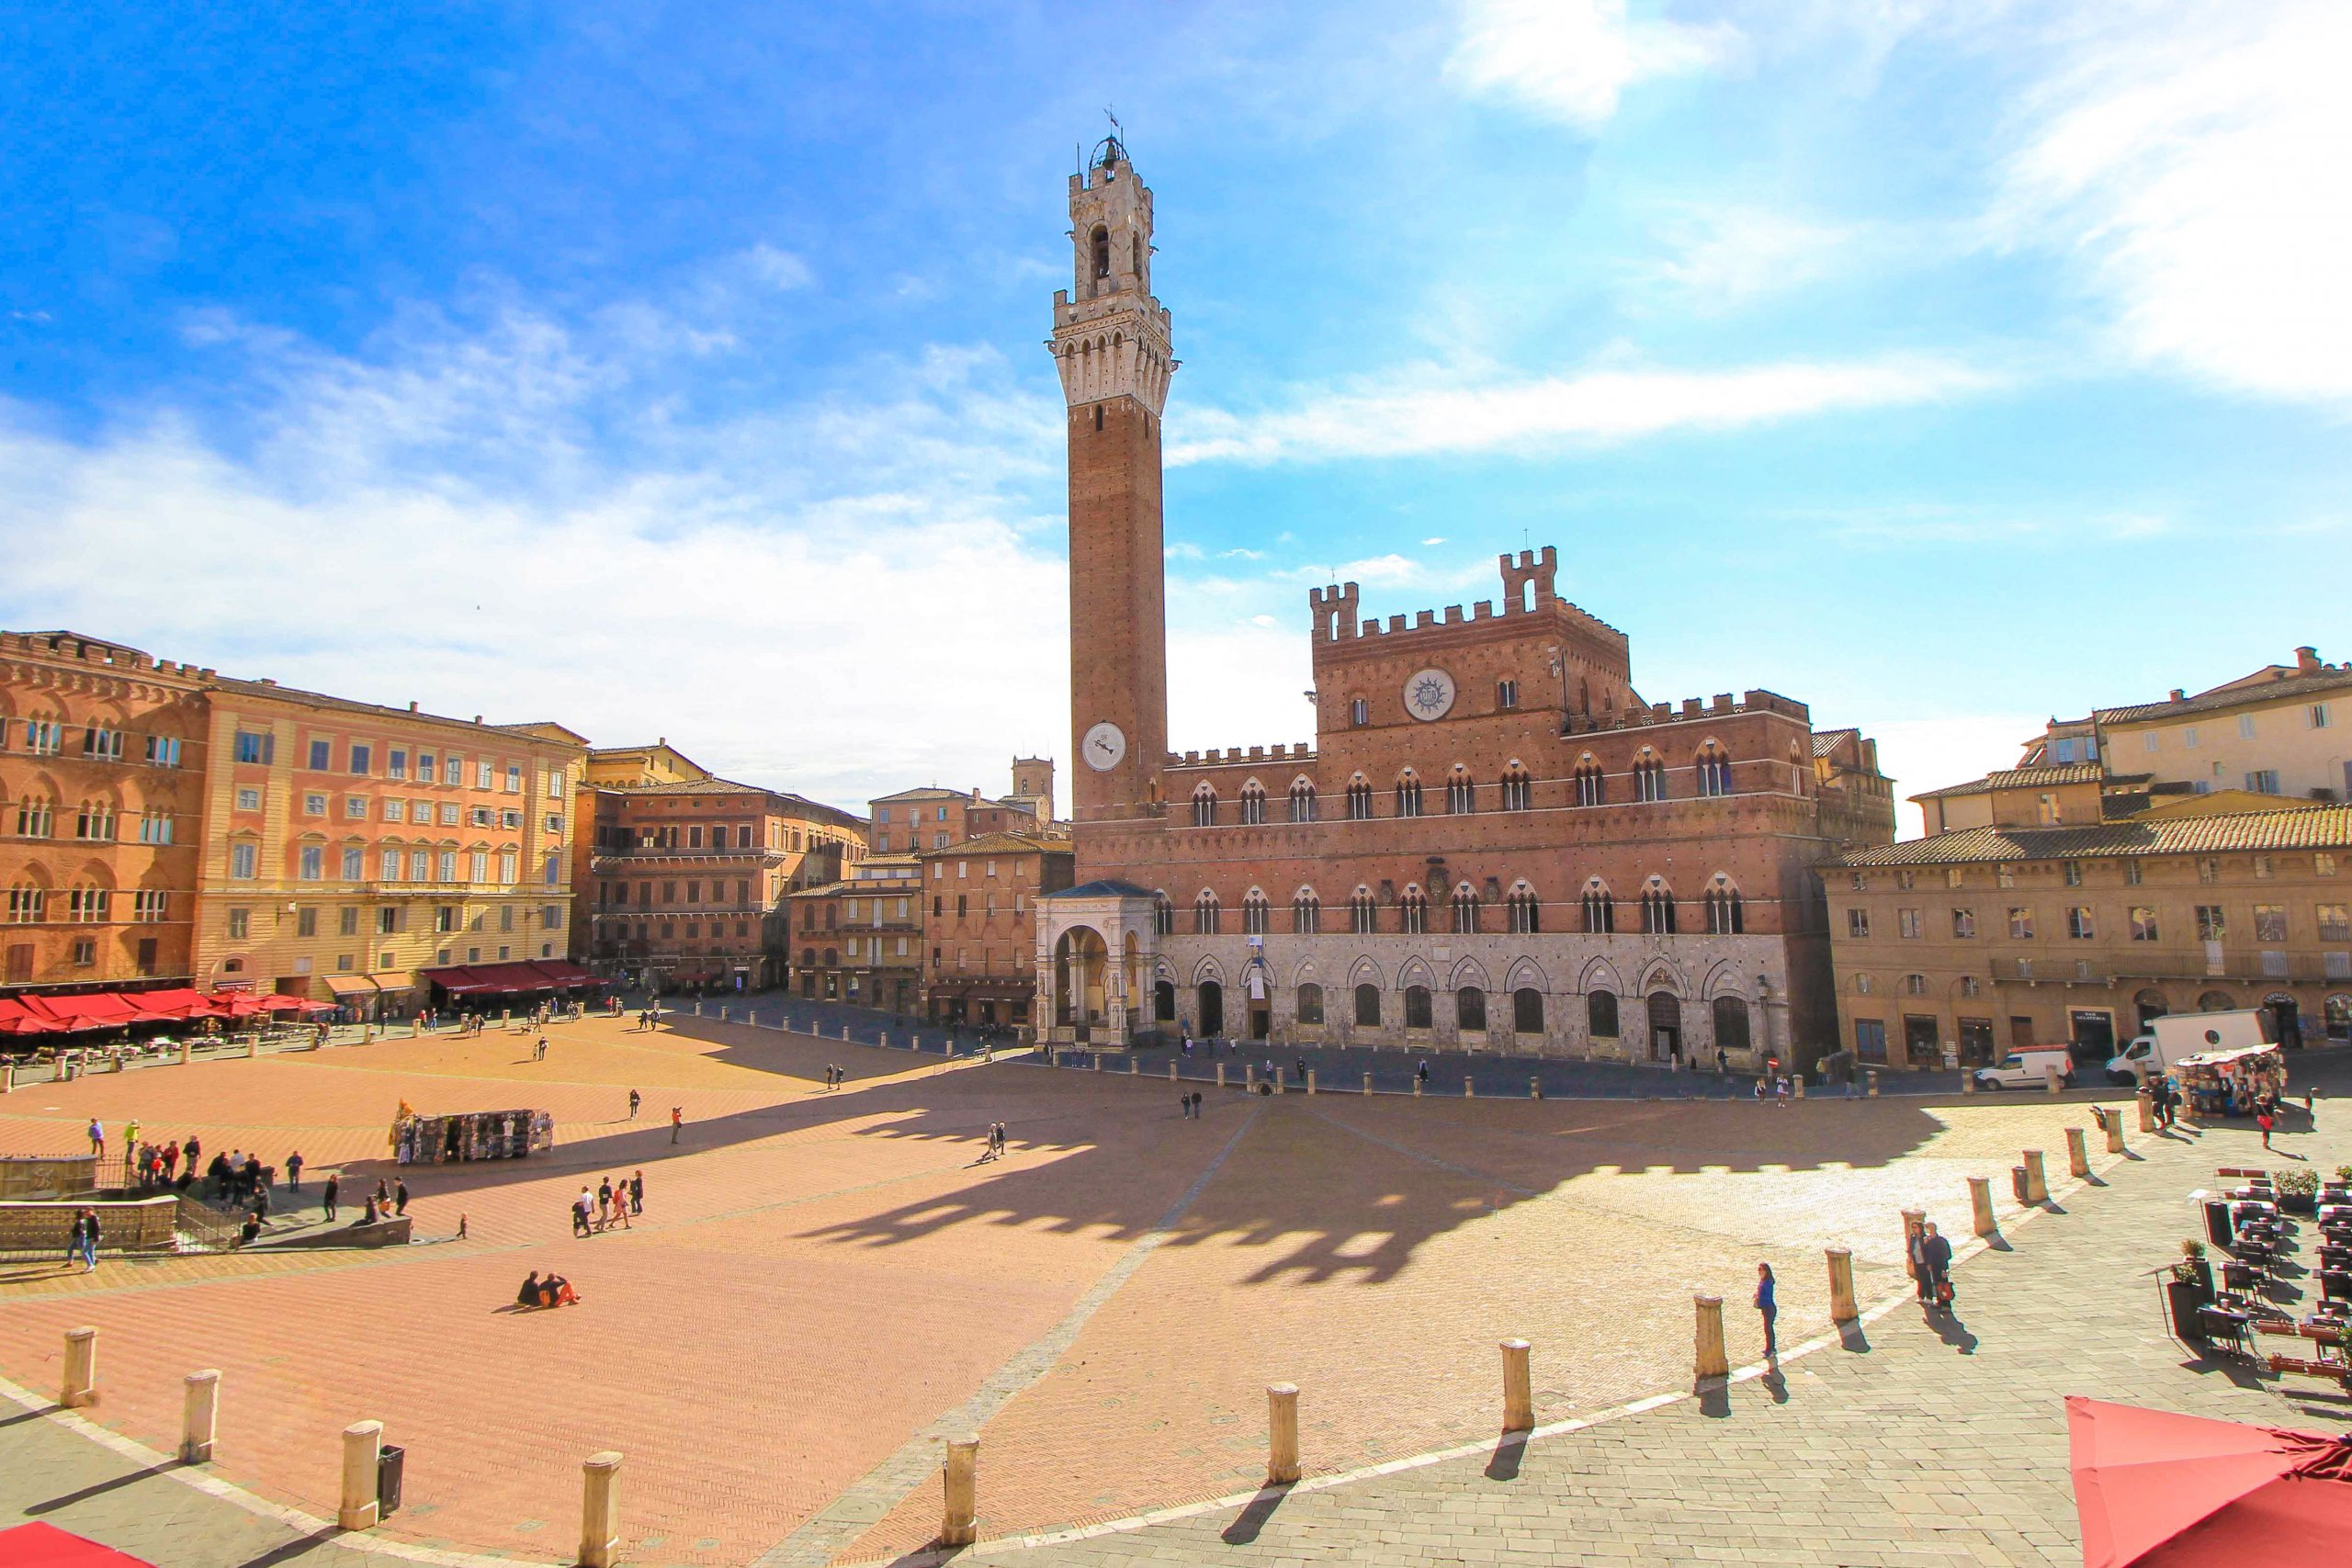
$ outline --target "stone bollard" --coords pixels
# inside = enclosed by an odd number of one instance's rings
[[[1091,1070],[1100,1073],[1102,1069],[1102,1055],[1098,1051],[1090,1050]]]
[[[344,1530],[368,1529],[379,1524],[378,1482],[383,1427],[379,1421],[367,1420],[351,1425],[344,1431],[340,1506],[336,1521]]]
[[[1503,1366],[1503,1429],[1506,1433],[1530,1431],[1534,1427],[1530,1365],[1530,1343],[1522,1339],[1506,1339],[1500,1343]]]
[[[728,1005],[722,1005],[719,1010],[718,1016],[719,1021],[724,1022],[730,1021],[730,1010]]]
[[[1983,1236],[1994,1234],[1997,1228],[1994,1209],[1989,1177],[1969,1177],[1967,1181],[1972,1207],[1974,1234]]]
[[[1867,1098],[1880,1098],[1880,1073],[1873,1068],[1866,1073],[1867,1084],[1866,1094]]]
[[[2135,1095],[2138,1113],[2138,1130],[2144,1134],[2154,1134],[2158,1129],[2153,1096],[2150,1090],[2143,1085]]]
[[[500,1025],[504,1028],[512,1023],[512,1008],[503,1008],[500,1016]]]
[[[177,1455],[183,1464],[208,1463],[213,1456],[217,1422],[217,1407],[220,1373],[217,1370],[206,1370],[186,1375],[183,1411],[183,1434]]]
[[[1805,1098],[1805,1078],[1803,1072],[1792,1074],[1791,1078],[1792,1099],[1801,1100]]]
[[[1227,1087],[1227,1064],[1221,1060],[1215,1063],[1216,1079],[1216,1085],[1221,1089]]]
[[[2126,1151],[2125,1134],[2120,1111],[2101,1108],[2100,1112],[2101,1124],[2106,1134],[2106,1152],[2120,1154]]]
[[[2065,1129],[2070,1174],[2077,1178],[2087,1177],[2090,1173],[2086,1134],[2081,1127],[2070,1126]]]
[[[1273,1092],[1277,1095],[1286,1092],[1286,1075],[1283,1069],[1277,1067],[1271,1070],[1270,1083]]]
[[[96,1403],[98,1395],[96,1382],[96,1342],[97,1331],[95,1327],[85,1326],[68,1330],[65,1335],[64,1360],[59,1404],[68,1409],[84,1407]]]
[[[421,1038],[423,1033],[421,1020],[413,1018],[409,1021],[411,1028],[410,1032],[413,1039]],[[248,1052],[249,1055],[254,1054],[253,1047],[249,1044]]]
[[[2029,1149],[2022,1152],[2022,1161],[2026,1173],[2026,1202],[2030,1203],[2043,1203],[2049,1201],[2043,1151],[2037,1149]]]
[[[1834,1325],[1858,1321],[1860,1314],[1855,1295],[1850,1248],[1833,1247],[1826,1249],[1830,1299],[1830,1315]]]
[[[1257,1069],[1254,1064],[1245,1065],[1245,1092],[1255,1093],[1257,1087]]]
[[[1417,1072],[1411,1078],[1412,1086],[1411,1092],[1414,1097],[1420,1097],[1423,1091],[1421,1078]]]
[[[693,1000],[693,1012],[695,1016],[700,1017],[703,1010],[701,998],[697,998]]]
[[[877,1043],[878,1048],[889,1049],[889,1036],[887,1031],[878,1032]]]
[[[1730,1371],[1724,1333],[1722,1298],[1700,1293],[1694,1297],[1696,1318],[1694,1375],[1699,1379],[1727,1377]]]
[[[1170,1081],[1179,1081],[1179,1061],[1172,1055],[1168,1064],[1168,1076]]]
[[[258,1055],[259,1038],[257,1034],[246,1039],[244,1055],[249,1059],[255,1059]],[[413,1025],[413,1034],[419,1032]]]
[[[1306,1070],[1305,1089],[1306,1094],[1313,1097],[1317,1091],[1317,1069],[1311,1067]]]
[[[582,1528],[578,1562],[582,1568],[614,1568],[620,1559],[621,1542],[617,1475],[624,1456],[619,1451],[606,1450],[594,1455],[583,1461]]]
[[[1363,1092],[1368,1097],[1374,1094],[1373,1073],[1367,1072],[1363,1075]]]
[[[977,1538],[977,1458],[979,1440],[977,1435],[948,1440],[943,1463],[944,1509],[940,1541],[950,1546],[973,1544]]]
[[[1475,1092],[1474,1078],[1469,1075],[1465,1075],[1464,1080],[1464,1098],[1468,1099],[1475,1098]]]
[[[1973,1068],[1963,1067],[1962,1073],[1962,1092],[1965,1096],[1977,1094],[1978,1089]]]
[[[1541,1077],[1531,1075],[1529,1081],[1529,1096],[1531,1100],[1540,1100],[1543,1097],[1540,1079]]]
[[[1290,1484],[1299,1481],[1302,1472],[1298,1438],[1297,1411],[1298,1387],[1290,1383],[1269,1384],[1269,1450],[1267,1484]]]
[[[2045,1064],[2043,1070],[2047,1092],[2053,1097],[2060,1095],[2064,1088],[2062,1076],[2059,1068],[2053,1064]]]
[[[0,1094],[13,1093],[14,1088],[14,1062],[10,1061],[0,1061]]]

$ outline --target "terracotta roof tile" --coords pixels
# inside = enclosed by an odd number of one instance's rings
[[[2094,711],[2093,718],[2101,725],[2129,724],[2259,705],[2287,698],[2352,690],[2352,669],[2338,667],[2303,675],[2290,674],[2278,679],[2216,688],[2179,702],[2163,701]]]
[[[2210,816],[2131,820],[2046,828],[1976,828],[1939,834],[1855,853],[1836,863],[1846,867],[1901,866],[2061,859],[2352,849],[2352,806],[2334,804]]]

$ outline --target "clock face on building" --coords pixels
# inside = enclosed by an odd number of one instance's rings
[[[1096,771],[1107,771],[1117,766],[1125,755],[1126,740],[1122,730],[1114,724],[1106,720],[1095,724],[1086,731],[1081,742],[1081,750],[1085,762]]]
[[[1403,695],[1406,711],[1417,720],[1430,721],[1442,717],[1451,709],[1456,695],[1455,681],[1443,671],[1430,667],[1417,672],[1405,682]]]

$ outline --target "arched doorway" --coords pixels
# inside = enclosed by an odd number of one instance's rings
[[[1155,1019],[1162,1023],[1174,1023],[1177,1020],[1175,987],[1171,980],[1160,979],[1154,984]]]
[[[1221,1037],[1225,1027],[1223,1010],[1223,988],[1220,982],[1205,979],[1199,984],[1197,995],[1199,1031],[1203,1036],[1213,1038]]]
[[[2262,1006],[2269,1015],[2273,1038],[2287,1049],[2300,1049],[2302,1043],[2300,1008],[2297,999],[2289,993],[2279,991],[2266,995]]]
[[[1091,1029],[1102,1021],[1108,951],[1102,936],[1091,929],[1080,926],[1066,931],[1056,942],[1054,980],[1057,1026],[1073,1028],[1080,1042],[1091,1039]]]
[[[2134,1005],[2138,1017],[2140,1032],[2147,1032],[2155,1019],[2168,1015],[2171,1010],[2163,991],[2152,987],[2140,990],[2134,997]]]
[[[1679,1061],[1681,1054],[1681,1032],[1679,998],[1670,992],[1660,990],[1650,993],[1646,1001],[1652,1055],[1652,1059],[1659,1062]]]

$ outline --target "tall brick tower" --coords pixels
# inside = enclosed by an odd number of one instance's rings
[[[1170,355],[1170,316],[1149,292],[1153,198],[1136,179],[1123,145],[1114,136],[1099,144],[1085,173],[1069,176],[1075,288],[1055,293],[1054,352],[1068,404],[1069,542],[1074,820],[1080,825],[1158,816],[1166,737],[1166,674],[1161,493],[1161,410],[1175,362]]]

